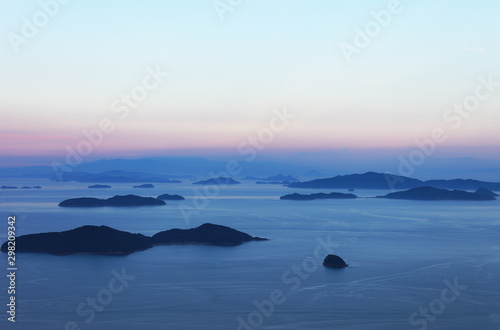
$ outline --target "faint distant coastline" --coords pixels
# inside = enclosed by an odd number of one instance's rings
[[[268,240],[267,238],[253,237],[248,234],[241,232],[229,227],[207,223],[206,223],[198,227],[190,229],[173,229],[160,232],[152,236],[154,246],[155,245],[178,245],[199,244],[225,246],[234,246],[239,245],[245,242],[256,241],[264,241]]]
[[[262,185],[266,184],[271,185],[282,185],[287,186],[292,182],[288,181],[280,181],[282,182],[276,181],[257,181],[256,184]]]
[[[120,171],[111,171],[95,173],[80,172],[76,171],[69,173],[64,173],[60,175],[63,182],[72,182],[70,181],[86,183],[152,183],[182,183],[178,180],[172,180],[167,177],[168,176],[137,172],[130,172]],[[58,181],[55,177],[53,180]]]
[[[87,187],[90,189],[108,189],[112,187],[110,185],[94,184],[96,185],[91,185]]]
[[[206,180],[194,182],[193,184],[204,185],[232,185],[239,184],[241,183],[231,178],[225,177],[220,177],[218,178],[214,178]]]
[[[126,255],[138,251],[145,250],[157,245],[182,245],[195,244],[225,246],[233,246],[252,241],[266,241],[266,238],[255,237],[226,226],[206,223],[198,227],[190,229],[173,229],[160,232],[151,237],[117,230],[106,226],[92,226],[88,225],[61,232],[54,232],[24,235],[17,237],[16,242],[16,252],[32,252],[49,253],[57,255],[84,254],[113,255]],[[1,246],[1,251],[8,252],[8,241]]]
[[[14,186],[1,186],[0,189],[40,189],[43,187],[39,186],[31,186],[33,187],[28,186],[24,186],[19,188],[20,187]]]
[[[285,195],[280,197],[281,200],[307,200],[328,199],[354,199],[358,198],[357,196],[353,194],[349,194],[332,192],[328,194],[324,193],[317,193],[308,195],[300,194],[297,193]]]
[[[289,175],[285,175],[279,174],[278,175],[270,176],[271,177],[262,178],[251,176],[247,176],[242,178],[241,180],[250,180],[262,182],[298,182],[299,180],[293,176]]]

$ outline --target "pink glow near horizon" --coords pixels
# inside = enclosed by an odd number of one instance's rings
[[[108,136],[104,135],[102,144],[93,148],[93,153],[98,154],[123,155],[130,155],[143,152],[150,154],[160,153],[166,150],[180,151],[184,154],[189,154],[190,150],[210,150],[225,150],[229,152],[237,150],[239,144],[253,134],[244,134],[220,135],[207,133],[194,135],[187,131],[183,133],[176,132],[175,136],[158,132],[137,133],[133,134],[115,133]],[[267,152],[286,152],[315,151],[335,149],[371,150],[382,149],[402,149],[411,147],[415,144],[415,139],[401,137],[397,140],[390,137],[378,136],[372,137],[354,136],[327,136],[319,134],[310,134],[307,138],[283,134],[285,136],[277,136],[271,145],[267,148]],[[81,142],[88,140],[83,134],[79,136],[41,134],[2,133],[0,137],[0,152],[1,156],[60,155],[65,154],[68,148],[76,149]],[[455,145],[447,144],[440,147],[445,148],[454,148],[458,154],[465,156],[476,153],[479,148],[485,153],[491,152],[499,149],[495,142],[490,139],[476,139],[472,141],[465,138],[454,138]],[[424,141],[429,138],[424,136],[416,140]]]

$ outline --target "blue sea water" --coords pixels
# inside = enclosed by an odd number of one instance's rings
[[[162,246],[124,256],[104,256],[82,255],[58,256],[23,252],[17,255],[16,292],[16,324],[7,321],[7,254],[1,253],[0,295],[3,306],[0,329],[115,329],[483,329],[500,329],[500,200],[484,202],[462,202],[400,201],[376,199],[297,201],[280,201],[279,196],[296,191],[285,187],[250,183],[222,188],[207,200],[196,197],[203,189],[187,182],[180,184],[155,184],[155,189],[131,189],[132,184],[112,184],[112,189],[88,189],[86,184],[39,181],[21,182],[11,179],[1,185],[42,185],[42,190],[0,190],[0,241],[7,240],[7,216],[16,216],[17,235],[71,229],[85,224],[106,225],[121,230],[149,235],[171,228],[191,228],[207,222],[226,225],[254,236],[267,237],[270,241],[246,243],[237,247],[191,246]],[[185,201],[167,201],[167,206],[126,208],[58,208],[57,203],[71,197],[106,197],[129,193],[153,197],[165,193],[186,195]],[[340,256],[350,265],[342,270],[327,269],[319,264],[330,251]],[[360,190],[353,192],[363,197],[382,195],[388,191]],[[180,208],[188,209],[199,206],[188,220],[184,218]],[[304,194],[318,191],[300,190]]]

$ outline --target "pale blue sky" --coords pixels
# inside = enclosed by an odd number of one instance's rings
[[[474,93],[479,77],[492,75],[500,82],[500,24],[498,20],[500,5],[499,1],[401,1],[402,13],[392,16],[391,23],[348,63],[339,48],[342,42],[353,43],[356,28],[362,28],[373,19],[369,12],[386,9],[390,1],[266,0],[246,0],[220,20],[211,0],[154,1],[70,1],[16,53],[9,41],[9,33],[22,34],[23,18],[29,18],[41,10],[38,0],[17,2],[0,0],[0,109],[3,117],[0,123],[1,153],[5,155],[62,154],[66,145],[76,143],[83,138],[80,130],[96,128],[102,118],[115,116],[109,109],[113,100],[140,83],[149,67],[159,66],[170,73],[169,77],[140,104],[126,120],[118,122],[116,130],[107,136],[100,148],[110,154],[123,154],[126,150],[154,150],[216,148],[235,149],[242,140],[266,126],[275,107],[285,106],[298,115],[297,119],[273,141],[273,149],[398,148],[412,147],[416,138],[425,139],[435,127],[443,127],[451,135],[444,146],[489,146],[488,153],[499,152],[500,89],[481,104],[479,109],[455,131],[442,119],[443,113],[455,103]]]

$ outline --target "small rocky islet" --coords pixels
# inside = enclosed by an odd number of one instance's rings
[[[348,264],[340,257],[339,256],[330,254],[326,256],[323,262],[323,266],[330,268],[343,268],[348,267]]]

